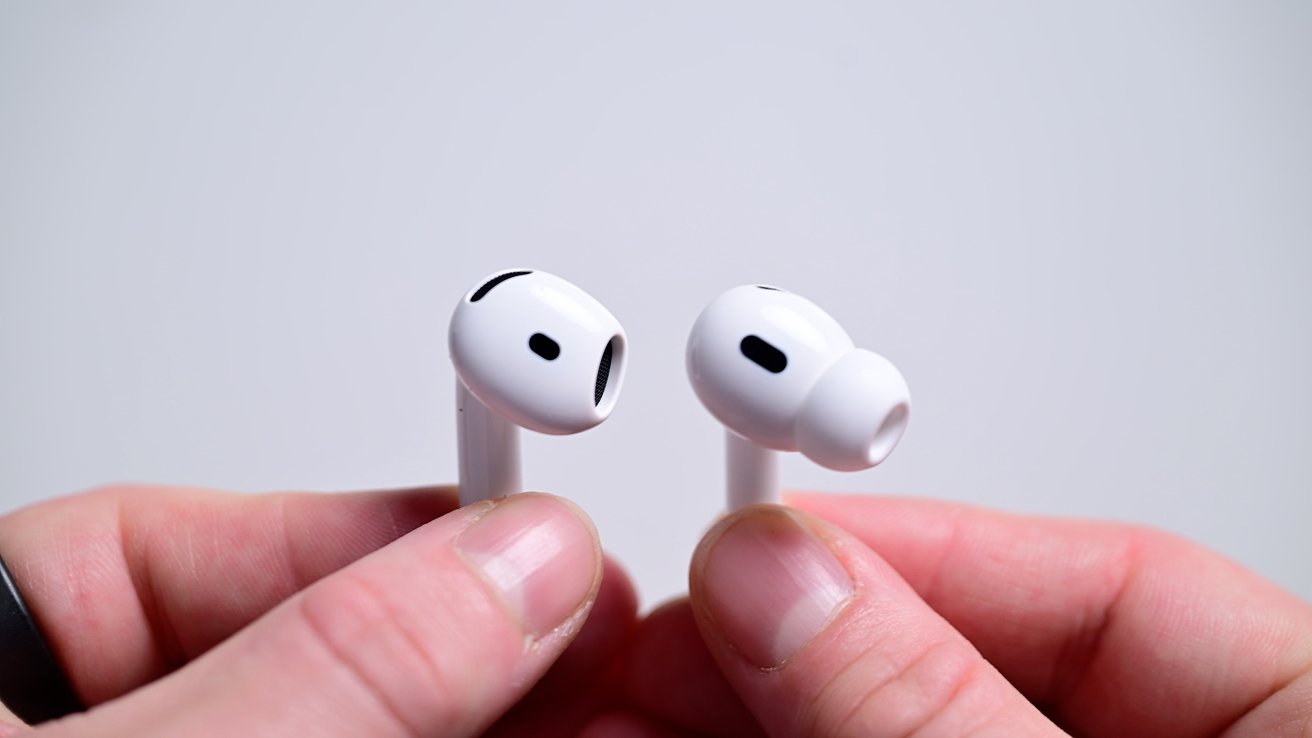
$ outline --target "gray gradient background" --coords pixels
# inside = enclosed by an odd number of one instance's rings
[[[143,480],[246,490],[375,488],[455,479],[452,372],[445,351],[445,324],[456,299],[486,272],[521,264],[557,272],[595,294],[626,324],[632,347],[626,390],[611,421],[576,438],[524,437],[527,484],[573,497],[594,516],[606,545],[633,571],[647,604],[683,590],[690,550],[721,504],[721,434],[687,387],[681,360],[687,328],[706,301],[735,283],[773,282],[810,296],[907,374],[915,400],[912,427],[885,466],[846,476],[788,458],[783,471],[790,486],[931,496],[1031,512],[1144,521],[1201,540],[1312,598],[1312,389],[1312,4],[1296,2],[1177,2],[913,4],[493,3],[432,7],[409,3],[223,4],[5,2],[0,12],[0,504],[5,509],[110,481]]]

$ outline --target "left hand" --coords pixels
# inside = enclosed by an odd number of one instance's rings
[[[529,494],[458,509],[453,488],[343,494],[235,495],[194,489],[117,487],[43,503],[0,518],[0,549],[75,691],[90,711],[41,726],[36,735],[474,735],[494,724],[493,735],[572,734],[607,707],[615,691],[606,678],[635,624],[636,598],[624,572],[603,560],[595,531],[578,508],[550,495]],[[24,728],[0,724],[0,735],[13,735]]]

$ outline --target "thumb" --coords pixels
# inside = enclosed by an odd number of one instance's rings
[[[854,537],[809,515],[779,507],[757,506],[723,519],[700,544],[692,562],[690,591],[697,622],[710,651],[732,685],[769,733],[790,736],[952,736],[970,734],[1021,736],[1062,735],[974,649],[968,641],[926,605],[887,563]]]
[[[592,524],[575,506],[548,495],[528,494],[463,508],[428,524],[311,586],[187,667],[124,698],[39,731],[42,735],[162,735],[465,736],[479,733],[534,684],[579,630],[596,595],[603,564]]]

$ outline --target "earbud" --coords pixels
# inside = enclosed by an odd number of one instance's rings
[[[776,451],[797,451],[825,467],[845,471],[865,469],[881,463],[898,443],[908,423],[910,402],[908,384],[893,364],[878,354],[855,347],[850,337],[830,315],[799,295],[768,286],[750,285],[733,288],[715,299],[696,320],[687,345],[686,366],[695,393],[713,416],[727,427],[727,475],[729,508],[734,509],[759,502],[776,502],[780,499]]]
[[[460,494],[462,504],[522,492],[517,427],[554,435],[572,434],[591,428],[607,418],[616,403],[624,376],[626,347],[625,332],[612,314],[589,294],[563,279],[541,271],[516,269],[493,273],[462,298],[451,317],[448,346],[457,375],[457,391]]]

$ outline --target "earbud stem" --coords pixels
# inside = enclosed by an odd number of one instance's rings
[[[779,504],[782,500],[779,481],[777,452],[759,445],[730,430],[726,430],[726,457],[727,499],[729,511],[734,511],[750,505],[762,503]]]
[[[518,427],[492,412],[457,378],[457,427],[459,462],[459,493],[461,506],[522,492],[518,435]]]

